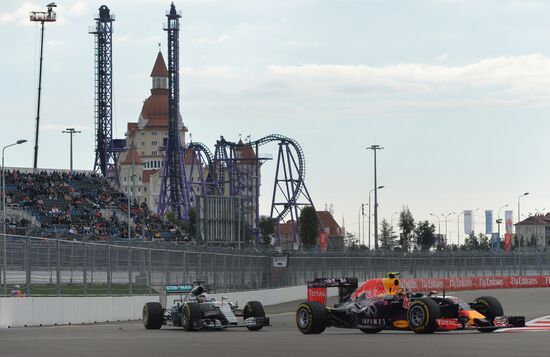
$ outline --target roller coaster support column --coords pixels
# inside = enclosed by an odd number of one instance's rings
[[[167,18],[167,23],[165,29],[168,34],[168,60],[169,92],[168,96],[169,120],[168,136],[166,141],[164,162],[162,170],[160,195],[157,213],[162,216],[170,209],[175,214],[178,219],[184,220],[188,220],[189,200],[189,193],[185,176],[183,153],[180,141],[180,129],[182,125],[180,121],[179,108],[179,18],[181,18],[181,14],[177,12],[172,2]]]

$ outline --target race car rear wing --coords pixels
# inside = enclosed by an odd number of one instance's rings
[[[307,282],[308,296],[308,302],[317,302],[326,305],[327,295],[327,288],[334,287],[338,288],[339,303],[346,301],[354,293],[358,286],[358,278],[318,278]]]

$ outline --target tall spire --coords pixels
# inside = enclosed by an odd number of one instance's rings
[[[151,90],[152,94],[166,94],[168,90],[168,72],[166,64],[163,57],[162,52],[159,51],[154,65],[151,73],[152,81],[152,88]]]

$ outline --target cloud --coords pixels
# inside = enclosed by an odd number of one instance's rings
[[[71,6],[68,10],[68,14],[72,16],[81,16],[87,13],[87,7],[85,1],[77,1],[76,3]]]
[[[38,9],[42,9],[43,5],[35,3],[25,2],[15,10],[2,13],[0,13],[0,25],[10,25],[31,26],[32,24],[29,20],[29,15],[31,11],[35,11]]]
[[[378,67],[366,65],[325,65],[313,64],[292,66],[282,65],[273,65],[257,70],[232,67],[184,67],[181,73],[185,94],[193,97],[192,104],[202,108],[214,106],[224,110],[228,105],[235,110],[234,115],[248,116],[254,113],[267,117],[292,117],[307,120],[315,118],[352,117],[423,114],[427,111],[445,112],[468,111],[472,110],[493,111],[512,108],[546,108],[550,103],[550,60],[539,53],[524,56],[488,58],[471,64],[456,66],[407,63]]]
[[[449,54],[446,53],[442,54],[436,57],[436,61],[441,62],[441,61],[445,61],[448,57],[448,55]]]
[[[525,56],[509,57],[499,57],[482,60],[476,63],[463,66],[451,66],[416,64],[400,64],[382,67],[374,67],[366,65],[317,65],[313,64],[297,66],[282,66],[276,65],[268,66],[266,70],[270,77],[286,82],[291,87],[325,88],[326,91],[340,92],[353,88],[357,91],[367,91],[381,88],[386,90],[404,92],[434,92],[442,90],[475,88],[480,90],[487,89],[495,90],[501,93],[512,92],[517,95],[550,94],[550,60],[539,53]]]

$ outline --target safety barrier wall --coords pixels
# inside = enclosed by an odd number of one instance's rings
[[[152,301],[158,301],[158,296],[132,296],[130,297],[35,297],[13,298],[0,298],[0,328],[29,326],[92,323],[100,322],[137,320],[141,319],[142,308],[145,302]],[[462,278],[421,279],[400,279],[403,285],[415,291],[441,290],[445,289],[449,291],[518,288],[550,287],[550,274],[540,276],[505,276]],[[241,308],[249,301],[260,301],[266,306],[299,300],[307,300],[307,288],[303,285],[292,287],[273,289],[213,294],[216,298],[226,297],[231,301],[238,301]],[[337,289],[329,289],[328,296],[337,296]]]
[[[142,307],[145,303],[151,301],[159,301],[157,296],[132,296],[130,297],[44,297],[0,298],[0,328],[29,326],[94,323],[113,321],[141,320]],[[233,302],[238,302],[241,308],[249,301],[260,301],[266,306],[278,304],[302,299],[306,300],[306,286],[295,286],[286,288],[214,294],[211,295],[217,298],[226,297]],[[336,295],[337,291],[331,291],[332,295]],[[172,303],[169,296],[168,299],[169,305]]]
[[[536,275],[532,276],[503,276],[481,277],[447,278],[429,278],[407,279],[401,279],[401,283],[406,287],[416,291],[439,290],[447,290],[451,291],[466,290],[500,289],[513,288],[523,288],[550,287],[550,276],[546,275]]]
[[[158,301],[158,296],[133,296],[131,297],[28,297],[0,298],[0,328],[47,325],[78,324],[113,321],[140,320],[143,304],[148,301]]]

